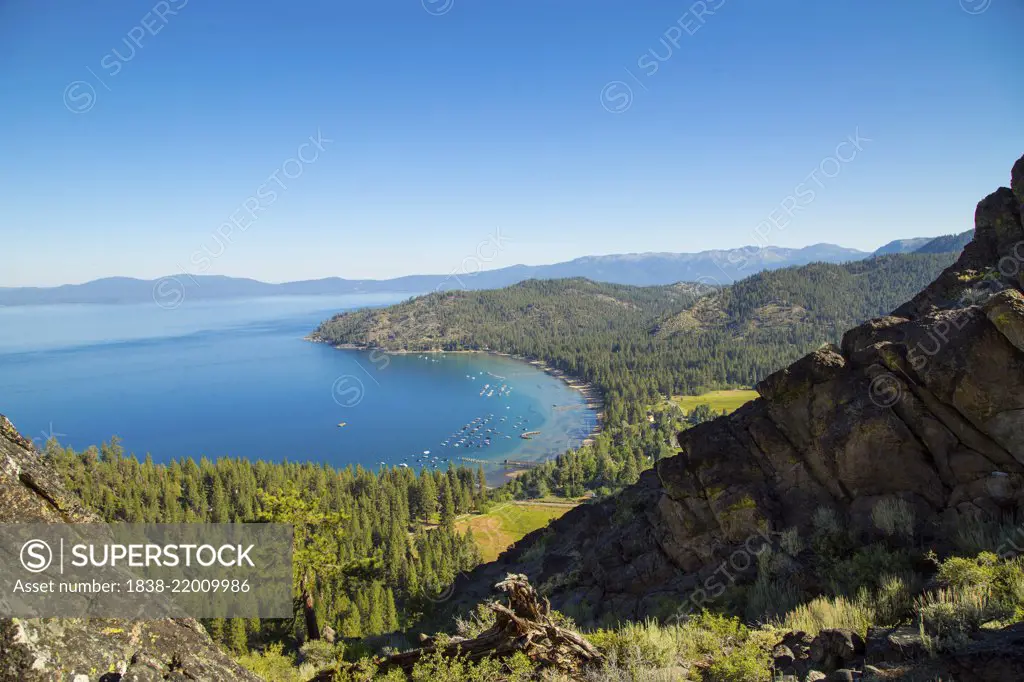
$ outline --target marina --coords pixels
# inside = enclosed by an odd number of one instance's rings
[[[481,370],[462,375],[474,400],[499,401],[490,411],[482,412],[454,427],[436,443],[440,449],[434,454],[428,449],[382,461],[379,466],[424,469],[439,469],[461,464],[480,464],[490,473],[517,471],[533,468],[568,450],[587,443],[599,424],[597,412],[587,409],[588,396],[583,395],[583,400],[552,402],[550,409],[533,404],[526,407],[521,401],[511,399],[516,392],[515,376],[536,381],[518,359],[511,364],[518,371],[502,374]],[[446,360],[458,357],[465,358],[467,354],[443,353],[414,355],[417,360],[428,359],[431,363],[444,365]],[[553,432],[559,435],[545,437],[545,428],[552,420],[572,425],[559,432],[557,426]],[[581,395],[578,387],[570,385],[576,395]],[[508,457],[514,451],[518,456]]]

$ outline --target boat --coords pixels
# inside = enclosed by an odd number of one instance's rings
[[[426,450],[422,452],[424,455],[428,455],[430,454],[430,450]]]
[[[340,427],[345,427],[347,424],[347,422],[341,422],[337,424],[337,427],[342,428]]]

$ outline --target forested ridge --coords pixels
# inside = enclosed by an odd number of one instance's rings
[[[529,281],[497,291],[435,293],[386,308],[342,313],[320,325],[313,338],[334,344],[349,344],[393,350],[491,350],[538,359],[594,385],[604,396],[607,423],[637,423],[660,396],[697,393],[714,388],[749,386],[825,342],[836,342],[844,330],[869,318],[885,314],[925,286],[955,259],[951,254],[896,254],[840,265],[822,263],[761,273],[724,288],[688,284],[648,287],[603,284],[581,279]]]
[[[942,253],[949,252],[960,253],[972,239],[974,235],[974,231],[970,230],[962,233],[937,237],[917,250],[916,253]]]

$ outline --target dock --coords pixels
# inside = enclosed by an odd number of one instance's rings
[[[537,467],[545,462],[540,461],[533,461],[513,460],[507,459],[499,461],[476,459],[477,458],[461,457],[461,461],[470,463],[490,465],[499,465],[511,469],[528,469]]]

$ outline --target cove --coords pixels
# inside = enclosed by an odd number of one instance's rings
[[[380,465],[447,468],[449,460],[474,466],[483,461],[491,483],[504,481],[502,459],[538,461],[577,446],[596,426],[596,415],[579,392],[534,366],[508,357],[476,353],[401,354],[384,356],[372,352],[338,349],[302,340],[320,321],[341,310],[398,302],[404,295],[283,297],[243,300],[186,302],[174,311],[153,305],[76,305],[0,308],[0,411],[39,446],[51,436],[79,450],[119,436],[126,451],[161,462],[180,457],[239,457],[277,461],[314,461],[342,467],[352,464],[376,470]]]

